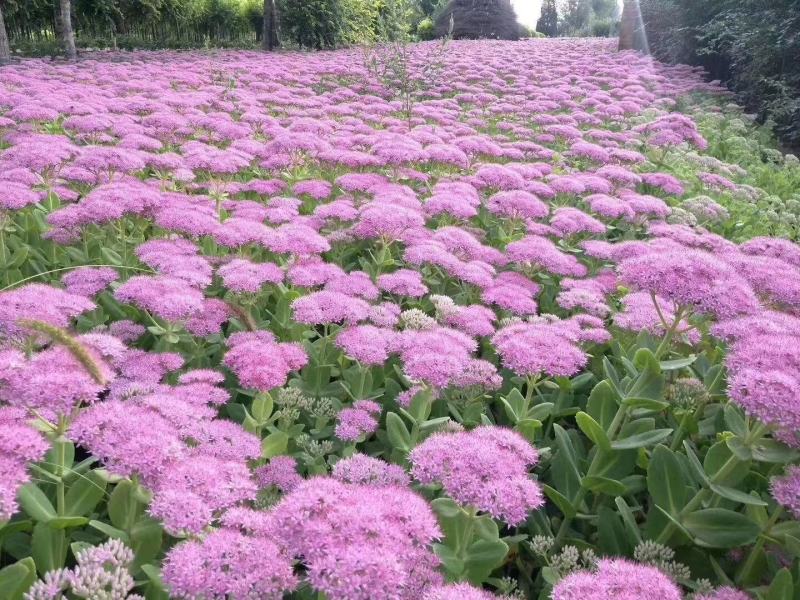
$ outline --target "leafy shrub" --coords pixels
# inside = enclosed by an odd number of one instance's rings
[[[618,32],[619,22],[615,19],[594,19],[591,24],[591,29],[593,37],[612,37],[616,36]]]
[[[545,34],[538,31],[534,28],[529,27],[522,25],[520,27],[520,36],[527,38],[542,38],[546,37]]]
[[[705,2],[695,2],[691,0],[642,0],[642,11],[651,50],[659,59],[703,65],[713,77],[724,80],[748,109],[756,112],[762,121],[771,120],[775,125],[775,131],[787,144],[800,145],[800,62],[792,58],[800,55],[800,3],[796,0],[757,1],[712,0]]]
[[[432,19],[428,17],[426,17],[418,24],[417,29],[417,36],[422,40],[431,40],[435,38],[435,25]]]
[[[315,49],[334,48],[342,36],[342,17],[340,0],[305,0],[301,2],[296,2],[292,0],[279,1],[282,34],[289,40],[301,47]]]

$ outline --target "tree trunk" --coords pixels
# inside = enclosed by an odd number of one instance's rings
[[[0,6],[0,65],[8,63],[11,58],[9,42],[4,22],[2,10],[2,6]]]
[[[74,33],[72,25],[71,4],[71,0],[59,0],[60,10],[61,31],[62,41],[67,60],[76,60],[77,56]]]
[[[623,10],[621,20],[619,39],[619,50],[635,50],[647,52],[648,48],[642,20],[641,11],[639,0],[624,0]]]
[[[277,8],[274,0],[264,0],[264,13],[262,35],[262,46],[264,50],[271,51],[279,47],[278,28],[278,19]]]

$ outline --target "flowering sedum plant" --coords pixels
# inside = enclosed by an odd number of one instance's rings
[[[360,51],[265,56],[249,52],[102,54],[74,65],[22,60],[0,73],[0,598],[73,598],[371,600],[530,598],[545,600],[796,600],[800,594],[800,349],[800,250],[791,221],[757,217],[796,192],[797,165],[789,158],[745,152],[757,137],[723,91],[686,66],[668,67],[595,40],[529,40],[517,43],[454,41],[439,53],[435,80],[419,86],[409,105],[364,65]],[[431,47],[408,45],[408,75],[418,82]]]

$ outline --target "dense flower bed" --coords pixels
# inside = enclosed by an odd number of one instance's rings
[[[710,108],[725,94],[688,67],[666,67],[598,40],[415,45],[391,71],[413,85],[406,97],[367,65],[362,51],[269,55],[245,52],[112,54],[72,65],[30,60],[0,70],[0,465],[0,587],[10,597],[284,598],[341,600],[490,598],[704,600],[796,598],[800,544],[800,470],[796,467],[800,413],[800,246],[778,238],[747,236],[730,215],[762,196],[742,168],[705,155],[707,142],[693,119],[675,109],[695,96]]]

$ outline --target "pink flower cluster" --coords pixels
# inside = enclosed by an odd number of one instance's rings
[[[27,463],[41,460],[50,447],[42,434],[38,432],[25,422],[25,410],[8,407],[0,407],[0,464],[0,521],[6,521],[17,511],[18,507],[16,499],[18,488],[30,480],[30,476],[27,469]]]
[[[528,469],[538,462],[538,453],[522,436],[510,430],[495,427],[481,426],[469,432],[435,434],[413,449],[409,456],[412,467],[412,476],[423,484],[440,483],[445,493],[462,505],[475,508],[515,526],[525,520],[529,511],[539,508],[544,502],[540,487],[528,476]]]
[[[350,484],[327,478],[312,478],[296,488],[275,507],[271,515],[276,536],[292,555],[302,557],[311,585],[333,600],[370,600],[377,597],[400,600],[418,598],[421,591],[441,582],[442,578],[436,569],[438,562],[430,545],[442,535],[429,505],[422,498],[402,487]]]
[[[654,600],[681,600],[682,595],[678,587],[664,574],[654,567],[630,562],[622,559],[604,559],[599,561],[596,572],[579,571],[565,577],[553,588],[552,600],[584,600],[590,598],[594,600],[640,600],[645,597]]]
[[[787,240],[757,238],[738,245],[700,226],[671,224],[687,211],[708,227],[725,225],[730,196],[749,192],[735,168],[682,180],[653,165],[670,153],[701,151],[708,145],[691,118],[673,110],[677,99],[694,91],[719,92],[688,67],[659,65],[647,57],[615,52],[603,41],[531,40],[515,44],[455,41],[447,45],[440,76],[416,96],[410,119],[364,68],[362,52],[294,53],[133,53],[70,64],[31,59],[3,67],[0,83],[0,222],[46,239],[28,261],[0,292],[0,522],[18,512],[16,494],[31,478],[27,465],[43,458],[49,445],[31,423],[33,417],[66,424],[66,434],[115,476],[133,479],[153,496],[146,511],[177,538],[161,564],[164,583],[175,598],[278,598],[302,586],[333,600],[488,599],[488,592],[463,584],[447,584],[433,546],[444,537],[427,500],[408,489],[413,480],[473,511],[517,527],[545,502],[532,470],[540,455],[524,437],[507,427],[442,425],[443,431],[415,430],[409,472],[385,445],[383,393],[407,411],[420,393],[435,405],[434,421],[519,380],[574,377],[607,351],[613,335],[623,341],[641,332],[691,346],[726,341],[729,398],[789,445],[800,446],[800,346],[800,246]],[[679,599],[676,586],[654,568],[604,558],[596,571],[571,574],[554,586],[553,599]],[[296,406],[274,406],[265,424],[244,413],[244,426],[220,415],[243,415],[242,402],[277,398],[285,391],[308,393]],[[774,499],[797,515],[798,470],[791,466],[771,483]],[[103,548],[86,571],[102,580],[110,552],[120,564],[130,561],[120,548]],[[267,457],[255,431],[287,438],[284,455]],[[347,399],[352,373],[375,385],[357,400]],[[72,579],[58,572],[49,583],[63,591]],[[722,588],[708,598],[733,599],[739,593]],[[334,395],[324,419],[313,413]],[[48,337],[46,325],[65,330]]]

